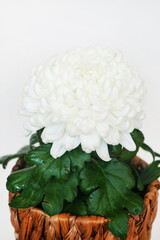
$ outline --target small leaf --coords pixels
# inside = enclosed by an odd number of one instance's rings
[[[41,137],[42,133],[44,129],[43,127],[41,130],[40,128],[37,132],[37,137],[40,144],[41,145],[43,145],[44,144]]]
[[[74,173],[72,173],[68,180],[64,183],[58,183],[56,182],[52,179],[45,189],[45,193],[44,191],[45,196],[43,201],[42,204],[43,208],[46,213],[50,215],[54,215],[59,213],[61,212],[63,208],[63,204],[64,200],[67,200],[68,202],[72,202],[77,195],[77,191],[78,179],[77,175]]]
[[[149,165],[145,167],[140,176],[142,180],[143,185],[145,186],[151,183],[160,177],[160,159],[159,161],[155,161],[153,162]]]
[[[0,158],[0,164],[2,164],[3,168],[6,168],[7,165],[10,160],[17,158],[21,158],[25,156],[28,152],[29,150],[30,152],[30,146],[26,146],[22,148],[15,154],[11,155],[6,155]]]
[[[143,143],[144,144],[140,147],[144,150],[150,152],[152,156],[154,161],[155,161],[155,153],[154,152],[147,144]]]
[[[30,146],[25,146],[21,148],[17,153],[17,154],[21,155],[20,154],[24,156],[30,151]]]
[[[17,193],[22,189],[23,189],[25,185],[30,179],[32,172],[35,167],[34,165],[33,167],[27,168],[20,170],[17,171],[10,174],[7,179],[7,189],[12,193]]]
[[[139,191],[143,191],[144,187],[142,180],[139,173],[136,168],[132,167],[132,171],[136,181],[136,186]]]
[[[156,157],[160,157],[160,154],[156,152],[154,152],[155,156]]]
[[[30,148],[32,149],[35,144],[39,142],[37,135],[37,133],[33,134],[32,134],[30,138]]]
[[[71,160],[72,170],[75,171],[80,171],[84,168],[85,162],[86,162],[90,161],[91,157],[90,154],[86,153],[80,149],[78,148],[75,149],[70,152],[68,152],[68,154]]]
[[[117,145],[108,145],[109,151],[110,156],[113,158],[119,156],[119,154],[120,154],[122,150],[122,146],[119,144]]]

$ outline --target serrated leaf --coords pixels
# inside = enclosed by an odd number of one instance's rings
[[[91,157],[90,154],[86,153],[80,149],[78,148],[75,149],[70,152],[68,152],[69,157],[70,157],[72,169],[74,171],[80,171],[84,168],[85,162],[86,162],[90,161]]]
[[[6,167],[10,160],[17,158],[21,158],[25,156],[30,150],[30,146],[25,146],[19,150],[16,154],[10,155],[6,155],[0,158],[0,164],[2,164],[3,168],[7,168]]]
[[[160,177],[160,159],[159,161],[155,161],[153,162],[149,165],[145,167],[140,176],[142,181],[144,185],[145,186],[151,183]]]
[[[99,215],[104,216],[112,220],[113,220],[112,227],[112,231],[117,237],[117,232],[119,232],[119,238],[125,239],[127,232],[128,227],[127,226],[127,222],[125,217],[124,223],[119,230],[117,229],[119,218],[117,218],[117,212],[125,216],[124,212],[126,208],[131,213],[136,215],[141,213],[143,210],[143,200],[136,194],[130,190],[135,186],[135,181],[130,168],[127,164],[116,159],[112,159],[110,162],[96,161],[95,159],[92,163],[88,163],[85,168],[82,172],[80,176],[81,180],[81,191],[90,193],[88,200],[88,210],[90,215]]]
[[[34,166],[32,173],[29,178],[28,181],[24,181],[24,184],[19,186],[19,189],[23,190],[20,194],[11,201],[10,206],[14,208],[26,208],[30,207],[35,206],[40,203],[42,199],[44,194],[44,190],[46,186],[52,177],[53,175],[59,182],[63,182],[69,177],[70,171],[70,161],[69,157],[66,153],[60,158],[55,159],[50,155],[50,151],[51,145],[49,144],[45,144],[47,145],[42,145],[32,150],[26,155],[25,160],[29,165]],[[17,182],[21,182],[23,172],[20,171],[19,174],[17,172]],[[12,186],[13,191],[15,188],[15,193],[17,192],[16,189],[16,181],[13,181],[14,187]],[[7,183],[7,185],[10,189],[9,181],[11,177],[9,177]]]
[[[61,212],[63,208],[63,204],[64,200],[67,200],[68,202],[72,202],[77,195],[77,191],[78,179],[77,174],[73,173],[72,173],[69,178],[65,183],[58,183],[56,182],[52,179],[45,189],[45,193],[44,191],[45,196],[42,203],[43,208],[46,213],[50,215],[54,215],[59,213]]]
[[[131,151],[126,150],[128,149],[123,148],[123,150],[119,158],[120,160],[125,161],[129,161],[133,159],[136,155],[139,149],[139,147],[141,147],[142,146],[144,141],[144,137],[143,133],[139,130],[138,129],[134,129],[132,133],[131,134],[132,137],[136,145],[136,150],[131,152]]]

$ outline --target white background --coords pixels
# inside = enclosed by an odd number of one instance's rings
[[[56,52],[64,51],[71,48],[95,45],[101,45],[105,47],[111,47],[120,49],[123,52],[125,59],[139,71],[146,82],[148,93],[146,97],[146,117],[144,121],[143,130],[146,138],[146,142],[156,150],[160,152],[160,0],[57,0],[0,0],[0,155],[13,153],[29,141],[23,128],[24,119],[18,115],[18,109],[24,84],[28,80],[31,69],[36,65],[46,60]],[[14,163],[10,163],[8,169],[3,171],[0,166],[0,240],[14,240],[13,229],[10,223],[10,215],[7,204],[8,198],[8,194],[5,188],[6,178],[10,171]],[[159,240],[160,236],[160,208],[159,213],[154,224],[152,238],[152,240]],[[140,152],[140,155],[148,161],[151,160],[150,155]]]

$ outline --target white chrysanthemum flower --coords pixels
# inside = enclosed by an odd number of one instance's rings
[[[34,131],[43,128],[42,139],[44,143],[52,143],[51,154],[54,158],[60,157],[67,151],[74,149],[80,144],[85,152],[89,153],[95,150],[102,160],[109,160],[110,158],[108,151],[108,144],[116,145],[120,143],[124,147],[130,151],[134,151],[136,147],[130,133],[136,128],[140,129],[143,116],[142,104],[144,95],[144,90],[143,83],[138,73],[125,63],[120,54],[112,50],[95,47],[96,48],[78,49],[67,52],[65,55],[53,57],[50,61],[40,66],[32,73],[30,83],[25,87],[22,105],[22,110],[23,114],[28,116],[28,120],[25,125],[25,128],[30,131]]]

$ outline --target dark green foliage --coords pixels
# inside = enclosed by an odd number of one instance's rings
[[[70,159],[67,153],[66,153],[60,158],[54,159],[50,154],[50,152],[51,144],[44,144],[32,150],[26,155],[25,160],[29,165],[36,165],[37,174],[39,174],[41,172],[43,175],[41,180],[47,183],[52,175],[53,176],[58,180],[62,182],[68,178],[70,171]]]
[[[6,168],[7,165],[10,160],[17,158],[21,158],[25,156],[28,152],[29,150],[30,152],[30,146],[26,146],[22,148],[15,154],[11,155],[6,155],[0,158],[0,164],[2,164],[3,168]]]
[[[2,164],[3,168],[6,168],[7,165],[10,160],[18,158],[22,158],[25,157],[25,156],[30,150],[35,148],[35,146],[34,145],[38,143],[39,144],[43,144],[42,139],[41,141],[41,136],[43,129],[39,129],[41,130],[38,130],[35,134],[31,135],[30,140],[30,142],[29,146],[25,146],[19,150],[16,154],[7,155],[0,158],[0,164]]]
[[[88,213],[91,215],[101,215],[113,220],[108,226],[111,231],[117,236],[121,237],[122,239],[126,239],[127,234],[128,230],[128,215],[125,211],[127,208],[129,212],[136,215],[142,213],[143,209],[143,200],[137,195],[130,190],[135,186],[135,181],[131,171],[131,168],[126,164],[117,160],[118,159],[113,159],[107,163],[103,161],[97,161],[95,160],[87,164],[85,168],[82,172],[80,176],[81,180],[81,191],[89,193],[88,200]]]
[[[63,200],[67,200],[69,202],[73,200],[71,197],[72,196],[76,197],[78,191],[71,192],[74,185],[76,186],[78,183],[78,178],[76,173],[72,173],[76,170],[79,171],[84,167],[85,162],[90,160],[90,155],[85,153],[78,148],[74,150],[69,153],[65,153],[62,157],[55,159],[50,155],[51,144],[44,144],[40,146],[28,152],[28,153],[25,157],[25,162],[33,167],[13,173],[8,177],[7,186],[8,190],[15,193],[19,190],[23,190],[20,195],[16,197],[11,201],[10,206],[16,208],[25,208],[35,206],[40,203],[43,198],[43,207],[48,214],[53,214],[58,213],[62,210],[63,206]],[[61,194],[61,197],[58,201],[58,199]],[[72,171],[70,170],[72,165]],[[63,197],[63,194],[67,194]],[[55,194],[51,194],[54,192]]]
[[[31,134],[30,143],[30,149],[33,149],[35,144],[39,142],[38,140],[37,133],[36,133],[32,135]]]
[[[76,199],[75,199],[70,203],[66,201],[65,203],[64,201],[64,205],[63,210],[62,212],[66,212],[72,214],[70,215],[84,216],[88,214],[87,210],[86,201],[86,196],[81,197],[79,196],[78,195]]]
[[[58,183],[53,180],[49,182],[45,189],[44,193],[45,195],[44,199],[42,203],[43,208],[49,215],[53,215],[57,214],[61,212],[63,208],[63,204],[64,200],[71,202],[74,200],[77,195],[78,176],[77,175],[76,173],[72,173],[69,178],[68,180],[63,183]]]
[[[128,231],[129,231],[128,223],[129,221],[129,217],[128,213],[124,211],[122,212],[123,211],[118,211],[118,208],[117,211],[115,215],[114,221],[109,222],[107,225],[108,225],[108,229],[113,233],[114,233],[115,236],[119,237],[123,240],[126,240]]]
[[[78,148],[76,149],[75,149],[70,152],[68,152],[69,156],[71,160],[72,169],[73,171],[77,171],[79,172],[84,168],[85,162],[86,162],[90,161],[91,157],[89,156],[91,155],[84,152],[79,148]]]
[[[154,152],[147,144],[145,144],[144,142],[142,146],[141,146],[143,150],[150,152],[153,158],[154,161],[156,156]]]
[[[152,150],[149,146],[144,143],[144,137],[141,131],[136,129],[131,133],[132,137],[136,144],[136,151],[131,152],[119,145],[115,146],[109,145],[109,152],[112,160],[108,162],[102,161],[95,151],[89,154],[82,151],[81,146],[71,151],[56,159],[53,158],[50,154],[52,144],[43,144],[41,137],[43,129],[39,129],[37,133],[32,135],[30,139],[30,145],[23,148],[15,155],[10,155],[0,158],[0,162],[5,167],[10,160],[14,158],[24,158],[26,163],[27,168],[15,172],[10,175],[7,180],[7,188],[10,192],[19,193],[11,202],[10,206],[14,208],[26,208],[34,206],[42,206],[45,212],[52,215],[64,212],[79,216],[90,215],[100,215],[112,220],[108,223],[108,227],[113,234],[123,240],[126,240],[128,229],[129,213],[137,215],[143,211],[143,201],[139,195],[145,190],[148,184],[157,179],[160,175],[160,161],[155,161],[144,169],[142,172],[131,166],[131,159],[135,157],[140,147],[152,154],[154,160],[160,155]]]
[[[149,184],[155,180],[159,177],[160,177],[160,159],[159,161],[155,161],[153,162],[145,168],[142,172],[140,176],[143,184],[145,186]]]
[[[10,192],[14,193],[18,193],[21,189],[24,189],[25,185],[28,184],[29,181],[32,175],[33,170],[35,167],[34,165],[33,167],[22,169],[18,171],[11,173],[7,179],[7,188]]]
[[[112,158],[119,157],[122,151],[122,146],[120,144],[116,145],[112,146],[114,145],[108,145],[109,151],[109,153]]]
[[[133,167],[130,168],[132,168],[132,172],[134,176],[136,182],[136,186],[135,186],[139,191],[143,191],[144,187],[144,185],[140,176],[139,172],[137,171],[138,170]]]
[[[160,154],[156,152],[154,152],[155,156],[156,157],[160,157]]]

